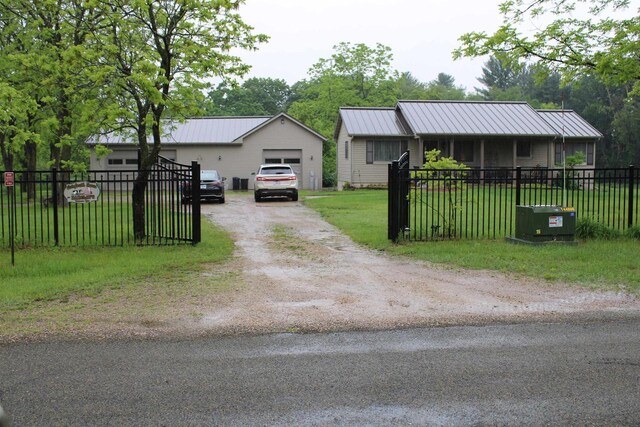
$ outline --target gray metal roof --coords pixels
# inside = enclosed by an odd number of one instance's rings
[[[166,122],[163,127],[163,143],[192,144],[231,143],[271,119],[271,117],[205,117],[203,118],[191,118],[182,123],[176,122]],[[89,143],[114,144],[128,144],[135,143],[135,138],[129,133],[111,133],[93,140]]]
[[[413,134],[408,130],[404,129],[398,117],[394,108],[340,108],[340,116],[344,124],[349,135],[370,136],[408,136]]]
[[[571,110],[538,110],[538,112],[549,124],[555,128],[557,133],[568,138],[603,138],[602,133],[597,130],[578,114]]]
[[[440,101],[399,101],[397,107],[413,131],[417,135],[452,135],[485,136],[513,136],[554,137],[558,135],[557,131],[530,106],[524,102]]]

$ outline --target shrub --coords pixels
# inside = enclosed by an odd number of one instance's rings
[[[640,240],[640,225],[636,225],[628,229],[627,228],[626,235],[631,238]]]
[[[616,230],[612,229],[601,223],[589,218],[582,218],[577,220],[576,229],[576,237],[583,239],[612,239],[620,237],[620,233]]]

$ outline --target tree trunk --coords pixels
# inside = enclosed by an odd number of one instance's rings
[[[25,163],[26,169],[24,173],[24,177],[26,182],[26,188],[23,189],[28,193],[28,198],[33,200],[36,196],[35,172],[37,168],[37,144],[32,141],[27,141],[24,147],[25,159]]]
[[[141,243],[146,235],[145,224],[145,194],[148,183],[149,170],[140,170],[134,183],[132,196],[133,208],[133,224],[134,236],[137,243]]]

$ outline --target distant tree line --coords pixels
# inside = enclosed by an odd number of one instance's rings
[[[289,86],[283,79],[251,78],[240,85],[221,84],[208,93],[202,108],[205,114],[230,116],[269,115],[285,112],[329,138],[324,147],[324,186],[332,186],[335,182],[335,142],[333,136],[339,108],[344,106],[385,107],[395,106],[398,100],[457,100],[526,101],[535,108],[558,109],[562,107],[576,111],[604,135],[604,140],[598,147],[598,167],[624,167],[632,163],[640,164],[640,110],[637,97],[629,95],[632,84],[606,84],[596,77],[588,74],[578,76],[568,84],[563,85],[560,73],[541,70],[531,65],[522,64],[514,67],[492,55],[485,63],[478,78],[479,86],[468,92],[456,85],[454,77],[442,72],[429,82],[421,82],[409,72],[399,73],[391,68],[392,53],[390,48],[382,45],[371,47],[361,44],[342,43],[335,47],[333,55],[326,59],[322,58],[309,70],[308,78]]]

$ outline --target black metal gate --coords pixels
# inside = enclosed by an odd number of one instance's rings
[[[388,239],[397,242],[402,233],[408,230],[409,224],[409,168],[410,152],[406,150],[397,161],[393,161],[389,166],[389,170],[388,193],[389,197],[388,208]]]
[[[201,239],[200,202],[200,165],[196,162],[186,166],[160,156],[158,163],[148,171],[130,170],[104,170],[75,173],[53,169],[46,171],[15,171],[15,187],[0,186],[0,246],[9,247],[12,235],[17,247],[52,246],[112,246],[135,245],[163,245],[185,243],[198,243]],[[141,237],[134,232],[134,210],[132,194],[136,180],[143,171],[148,177],[144,193],[144,229]],[[89,187],[98,188],[99,194],[95,201],[69,200],[64,194],[70,187],[80,191]],[[193,190],[192,202],[188,204],[182,203],[182,190],[189,185]]]

